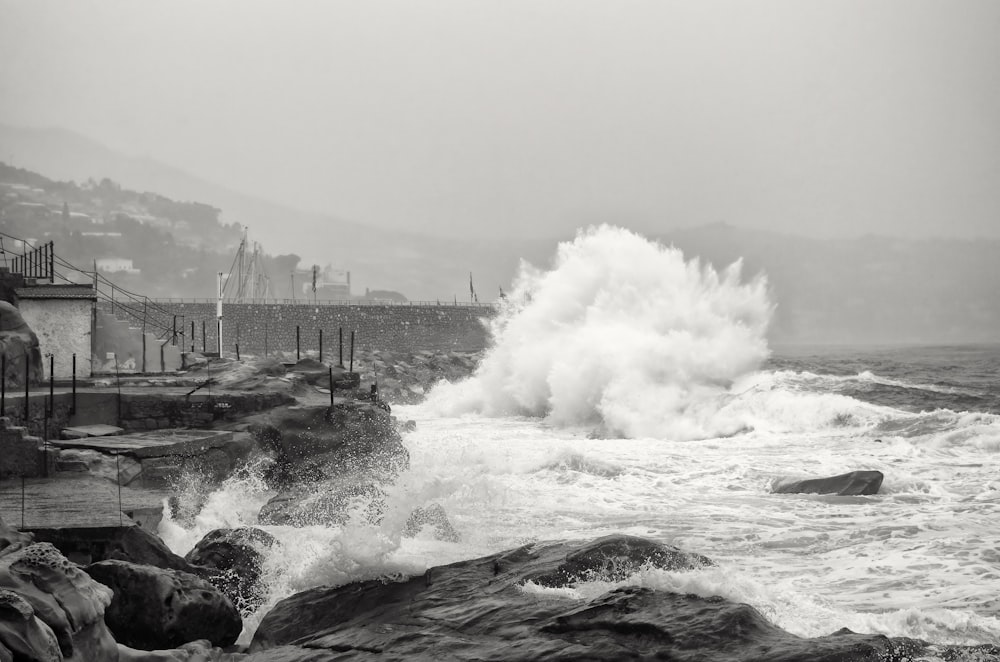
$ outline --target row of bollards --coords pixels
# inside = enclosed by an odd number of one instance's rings
[[[339,357],[338,365],[343,367],[344,363],[343,356],[344,343],[343,338],[343,327],[338,328],[339,340]],[[296,361],[301,360],[301,327],[296,325]],[[349,372],[353,373],[354,352],[355,340],[355,331],[352,330],[350,337],[350,363]],[[323,329],[318,329],[318,359],[321,363],[323,359]],[[239,353],[237,344],[237,357]]]

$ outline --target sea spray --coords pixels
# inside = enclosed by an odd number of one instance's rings
[[[491,326],[493,344],[472,378],[457,385],[440,385],[430,396],[431,405],[443,413],[479,412],[490,416],[523,415],[546,418],[552,425],[595,425],[607,436],[656,436],[682,440],[729,435],[746,427],[743,421],[720,413],[735,379],[758,368],[769,354],[765,334],[773,308],[763,275],[743,283],[739,261],[720,271],[695,259],[686,261],[680,250],[653,242],[622,228],[603,226],[581,231],[574,241],[560,244],[552,268],[544,272],[524,263],[510,294]]]

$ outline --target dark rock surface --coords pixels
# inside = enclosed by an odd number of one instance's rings
[[[105,614],[105,621],[117,641],[127,646],[147,650],[174,648],[190,641],[206,639],[216,646],[228,646],[234,643],[242,630],[242,620],[231,601],[210,583],[191,574],[174,570],[156,568],[122,561],[103,561],[87,566],[86,571],[93,579],[110,588],[115,593]]]
[[[224,594],[243,615],[250,615],[265,601],[266,588],[261,582],[262,564],[266,553],[277,541],[272,535],[261,529],[250,527],[242,527],[234,529],[218,529],[208,532],[185,557],[185,561],[200,568],[198,574],[209,581]]]
[[[263,618],[250,648],[251,660],[297,661],[354,660],[597,660],[656,659],[682,661],[861,662],[901,662],[932,653],[943,659],[1000,660],[1000,648],[990,645],[975,647],[930,647],[921,641],[839,631],[829,636],[807,639],[794,636],[773,625],[752,607],[716,597],[708,598],[625,586],[588,601],[541,596],[521,590],[527,580],[554,586],[574,583],[577,577],[615,579],[644,564],[678,571],[711,562],[668,546],[628,536],[611,536],[587,543],[554,543],[536,544],[474,560],[433,568],[423,575],[400,582],[366,581],[335,588],[323,587],[305,591],[280,602]]]
[[[333,407],[314,405],[280,407],[248,419],[249,429],[260,447],[274,454],[275,462],[267,478],[280,489],[304,482],[314,482],[332,477],[362,473],[378,480],[390,480],[409,465],[409,456],[390,417],[385,411],[371,403],[349,400],[337,402]]]
[[[90,542],[88,548],[88,555],[92,562],[107,560],[122,560],[137,564],[193,572],[192,566],[181,557],[173,553],[160,538],[138,526],[129,526],[111,530],[107,536]],[[82,542],[75,529],[51,529],[39,532],[38,536],[39,542],[50,542],[63,553],[69,555],[79,550]]]
[[[855,471],[831,477],[799,480],[787,479],[778,482],[773,489],[773,493],[788,494],[794,493],[815,494],[832,494],[843,496],[874,495],[878,493],[884,477],[880,471]]]
[[[42,357],[37,336],[25,321],[16,307],[6,301],[0,301],[0,353],[6,356],[6,374],[2,376],[8,386],[24,385],[26,361],[28,366],[29,383],[40,383],[42,379]]]

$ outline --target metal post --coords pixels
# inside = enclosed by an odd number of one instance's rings
[[[143,329],[142,334],[142,354],[141,369],[142,373],[146,373],[147,369],[146,362],[146,343],[147,341],[146,336],[145,329]]]
[[[25,478],[22,474],[21,479],[21,497],[22,495],[21,504],[21,528],[24,529],[25,527]]]
[[[296,358],[298,362],[300,359],[300,328],[297,324],[296,329]]]
[[[349,372],[353,374],[354,349],[355,345],[355,332],[354,330],[351,331],[350,348],[350,368]]]
[[[6,353],[0,355],[0,362],[2,362],[2,368],[0,368],[0,372],[2,372],[2,379],[0,379],[0,416],[5,416],[6,379],[6,370],[7,368]]]
[[[120,456],[116,453],[116,480],[118,488],[118,506],[119,514],[120,526],[123,526],[123,521],[121,490],[120,465],[119,460]]]
[[[70,415],[75,415],[76,411],[76,389],[77,385],[76,376],[76,355],[74,352],[72,355],[72,397],[71,402]]]
[[[177,335],[177,315],[173,315],[172,322],[172,329],[171,344],[176,347],[177,341],[176,343]]]
[[[217,351],[220,357],[222,356],[221,348],[222,336],[222,323],[221,318],[217,320]]]
[[[323,359],[323,330],[319,328],[318,337],[318,359],[321,363]]]
[[[195,323],[193,319],[191,322],[191,333],[190,337],[191,345],[191,352],[193,353],[195,350],[195,337],[196,339],[195,330]]]
[[[264,338],[264,349],[265,359],[268,355],[268,325],[265,319]]]
[[[121,425],[122,411],[122,403],[121,388],[119,368],[117,353],[116,351],[114,354],[117,391],[117,422],[119,426]]]
[[[338,330],[339,338],[339,358],[338,365],[343,368],[343,330],[340,326]]]
[[[30,351],[25,351],[25,391],[24,414],[24,424],[26,428],[30,427],[29,394],[30,370]]]
[[[241,360],[240,359],[240,355],[239,342],[235,343],[235,349],[237,361]]]
[[[329,369],[329,379],[330,399],[330,403],[331,409],[334,405],[334,384],[332,366]]]
[[[206,328],[206,321],[202,319],[202,335],[203,353],[207,352]]]
[[[54,415],[54,355],[50,355],[49,368],[50,385],[48,405],[46,415],[50,418]]]

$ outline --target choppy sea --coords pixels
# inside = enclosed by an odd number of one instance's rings
[[[766,287],[689,263],[660,246],[649,255],[619,236],[596,237],[613,248],[609,261],[632,270],[648,257],[659,278],[665,270],[693,280],[672,292],[651,292],[643,274],[611,270],[600,277],[614,295],[605,298],[575,275],[565,281],[587,291],[548,296],[562,270],[572,270],[574,254],[566,248],[551,269],[522,279],[531,296],[494,327],[495,346],[475,376],[464,384],[439,386],[421,405],[395,407],[394,415],[417,423],[404,437],[412,465],[389,490],[389,509],[378,525],[359,514],[342,527],[265,527],[281,541],[266,562],[271,596],[258,617],[280,598],[311,586],[418,573],[429,567],[547,539],[586,539],[617,532],[652,538],[706,555],[719,565],[685,572],[644,571],[623,582],[749,603],[780,627],[802,636],[826,635],[840,628],[959,644],[1000,643],[1000,345],[939,347],[768,347],[765,338],[769,304]],[[161,533],[176,552],[184,554],[211,528],[255,524],[257,511],[273,493],[252,476],[228,480],[187,527],[166,520]],[[830,476],[854,470],[878,470],[886,475],[879,495],[851,497],[773,494],[770,488],[781,478]],[[414,505],[441,504],[459,534],[459,542],[438,541],[428,532],[403,538],[403,524]],[[607,582],[558,589],[568,601],[608,591]],[[594,269],[596,248],[582,245],[583,258]],[[247,620],[246,640],[255,628],[256,617]]]

